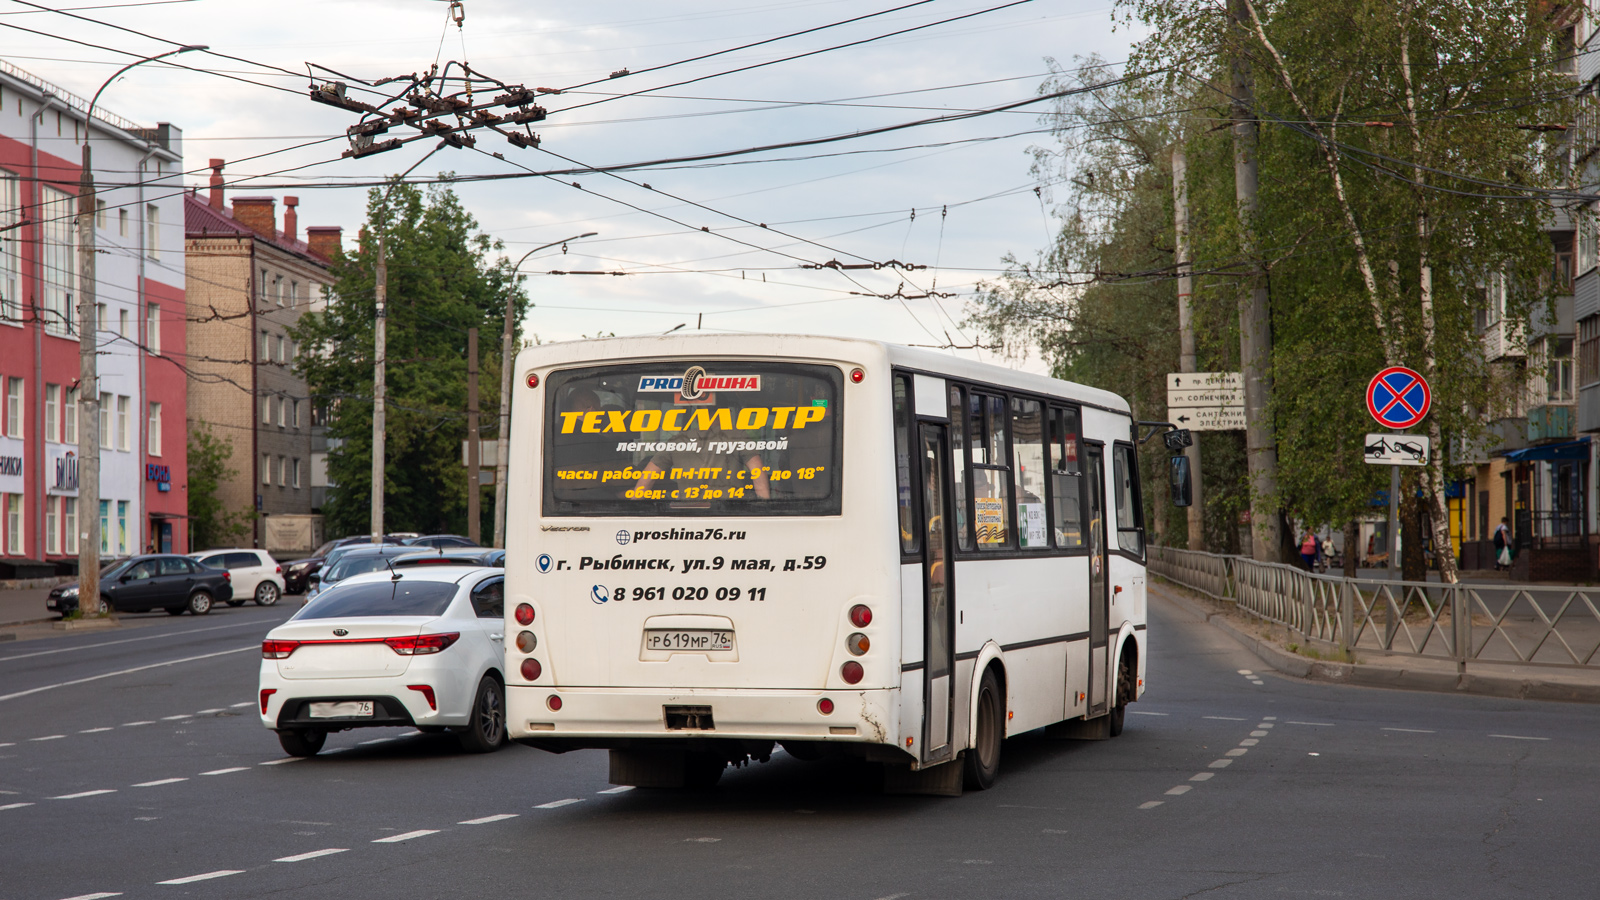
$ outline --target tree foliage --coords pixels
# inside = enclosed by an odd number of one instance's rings
[[[220,497],[220,486],[238,473],[229,463],[232,455],[232,443],[216,437],[204,422],[191,422],[188,438],[187,499],[191,548],[197,550],[233,545],[249,533],[255,514],[254,509],[228,510]]]

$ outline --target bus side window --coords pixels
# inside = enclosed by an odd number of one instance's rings
[[[971,484],[974,507],[974,521],[977,547],[981,550],[999,550],[1013,545],[1010,524],[1011,509],[1010,502],[1009,454],[1006,449],[1006,405],[1004,397],[972,393],[969,397],[970,424],[969,438],[972,455]]]
[[[968,520],[967,485],[967,458],[964,422],[965,418],[965,393],[962,388],[952,385],[949,390],[951,427],[950,432],[954,486],[953,502],[956,516],[956,531],[958,546],[961,550],[973,550],[973,539]]]
[[[896,458],[898,521],[901,547],[904,554],[916,554],[920,548],[920,528],[917,523],[909,444],[912,414],[909,378],[903,375],[895,375],[893,381],[894,445]]]
[[[1017,494],[1016,501],[1019,546],[1024,549],[1046,549],[1050,545],[1047,537],[1044,435],[1042,405],[1038,400],[1013,397],[1011,401],[1013,469]]]
[[[1051,408],[1049,446],[1051,461],[1050,483],[1052,510],[1052,527],[1056,547],[1064,549],[1082,549],[1085,545],[1085,536],[1082,524],[1082,480],[1080,464],[1079,415],[1075,409]]]
[[[1118,443],[1114,448],[1113,465],[1113,485],[1117,524],[1117,545],[1119,549],[1127,550],[1139,556],[1143,555],[1142,506],[1139,495],[1137,481],[1138,476],[1137,459],[1132,446]]]

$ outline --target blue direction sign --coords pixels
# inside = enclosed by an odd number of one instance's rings
[[[1420,374],[1408,368],[1395,366],[1382,370],[1369,382],[1366,397],[1368,411],[1378,423],[1390,428],[1401,429],[1411,427],[1425,418],[1431,405],[1431,389]]]

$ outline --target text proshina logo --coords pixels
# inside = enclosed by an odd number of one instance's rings
[[[761,388],[761,376],[750,374],[718,375],[707,374],[702,366],[693,366],[681,375],[669,376],[641,376],[638,392],[663,392],[680,394],[684,400],[698,400],[707,393],[722,391],[737,392],[759,392]]]

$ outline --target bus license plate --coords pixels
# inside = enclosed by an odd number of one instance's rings
[[[309,715],[312,718],[359,717],[372,717],[374,713],[374,706],[372,701],[345,701],[341,702],[315,702],[310,704]]]
[[[722,652],[734,650],[734,635],[733,631],[709,630],[646,630],[645,635],[645,651]]]

